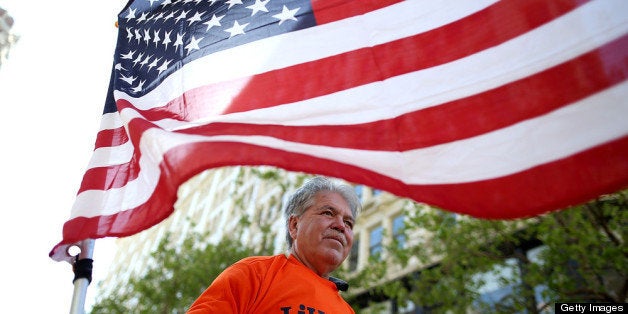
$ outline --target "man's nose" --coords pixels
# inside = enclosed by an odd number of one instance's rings
[[[332,228],[342,233],[344,233],[346,227],[344,222],[344,218],[340,216],[337,216],[333,223]]]

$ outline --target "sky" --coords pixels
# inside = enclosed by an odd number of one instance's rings
[[[0,221],[0,239],[3,251],[0,272],[3,292],[0,313],[70,313],[74,290],[72,269],[70,263],[53,261],[47,254],[61,240],[63,223],[70,217],[71,208],[93,149],[107,90],[117,33],[115,22],[126,1],[114,0],[85,2],[76,0],[46,1],[0,0],[0,7],[8,11],[15,21],[13,29],[20,39],[10,52],[8,60],[0,66],[0,107],[2,111],[0,127],[0,139],[2,143],[0,189],[4,207]],[[112,253],[113,239],[102,239],[95,242],[93,280],[87,290],[86,309],[93,303],[96,282],[106,275]]]

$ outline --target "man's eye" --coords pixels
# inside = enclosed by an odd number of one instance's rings
[[[353,228],[353,224],[352,222],[347,220],[348,221],[345,221],[346,226],[351,229]]]

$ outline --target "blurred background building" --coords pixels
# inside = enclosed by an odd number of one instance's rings
[[[17,35],[11,32],[14,20],[8,12],[1,7],[0,8],[0,68],[9,56],[9,52],[12,46],[16,43],[18,39]]]

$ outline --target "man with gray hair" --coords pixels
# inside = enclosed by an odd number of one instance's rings
[[[355,313],[339,294],[339,289],[346,290],[346,283],[331,277],[330,274],[341,265],[348,255],[353,244],[353,226],[361,207],[358,197],[350,186],[337,183],[325,177],[314,177],[309,180],[292,195],[284,210],[287,230],[288,252],[280,255],[248,257],[237,262],[222,272],[191,306],[188,313],[278,313],[283,314],[296,313]]]

